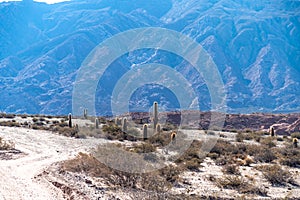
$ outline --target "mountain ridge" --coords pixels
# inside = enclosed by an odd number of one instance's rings
[[[187,35],[196,40],[211,55],[221,74],[227,93],[227,100],[228,112],[300,112],[300,106],[300,76],[300,42],[296,40],[300,37],[300,24],[299,3],[293,1],[289,3],[282,1],[278,4],[266,1],[253,3],[246,0],[240,2],[220,0],[210,1],[175,0],[162,2],[154,1],[144,4],[139,1],[125,1],[119,5],[116,0],[104,0],[100,1],[73,1],[50,5],[35,2],[29,6],[21,2],[0,3],[1,27],[6,27],[0,31],[1,48],[0,53],[0,93],[2,100],[0,111],[22,113],[64,114],[71,112],[72,90],[77,71],[90,51],[103,41],[118,33],[135,28],[148,27],[158,27],[169,28]],[[130,55],[132,58],[121,58],[117,63],[128,70],[134,63],[140,63],[137,59],[140,55]],[[161,61],[170,65],[176,57],[160,53],[161,57],[153,56],[151,61],[156,62]],[[202,87],[203,83],[196,74],[191,74],[190,80],[195,80],[191,84],[197,88]],[[209,109],[209,95],[205,89],[196,90],[205,94],[202,107]],[[109,115],[110,111],[104,108],[97,115]],[[143,106],[147,111],[152,103],[146,100]],[[99,105],[108,105],[105,94]],[[166,102],[165,98],[157,96],[157,101]],[[143,94],[138,94],[132,99],[137,99]],[[157,52],[148,52],[149,57]]]

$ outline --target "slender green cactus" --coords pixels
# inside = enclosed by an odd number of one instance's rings
[[[270,136],[273,137],[275,136],[275,131],[273,126],[271,126],[269,130]]]
[[[148,128],[148,126],[149,125],[145,124],[143,126],[143,139],[145,140],[149,137],[147,136],[148,134],[148,130],[147,132]]]
[[[99,129],[99,119],[97,117],[95,120],[95,128],[98,129]]]
[[[72,115],[73,114],[69,113],[68,118],[68,125],[71,129],[72,127]]]
[[[86,120],[88,115],[87,114],[87,109],[84,109],[83,114],[83,115]]]
[[[122,131],[125,132],[127,131],[127,118],[125,118],[127,117],[123,118],[122,127]]]
[[[157,124],[156,127],[156,133],[160,133],[161,129],[161,125],[159,124]]]
[[[296,149],[298,146],[298,139],[297,138],[293,138],[292,143],[293,141],[293,145]]]
[[[154,132],[158,123],[158,104],[159,103],[155,102],[153,104],[153,117],[154,127],[153,125]]]

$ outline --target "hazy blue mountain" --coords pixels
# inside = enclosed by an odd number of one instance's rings
[[[93,48],[106,39],[116,34],[133,28],[146,27],[164,27],[181,32],[193,38],[203,46],[212,57],[220,72],[226,87],[228,112],[252,112],[256,111],[281,112],[300,111],[300,1],[261,1],[255,2],[248,0],[153,0],[149,1],[137,0],[73,0],[73,1],[50,5],[31,1],[19,2],[0,3],[0,94],[1,98],[0,111],[55,114],[65,114],[72,111],[72,88],[77,72],[83,61]],[[152,62],[161,63],[174,67],[189,80],[199,95],[200,108],[208,110],[210,106],[209,92],[202,78],[193,69],[190,65],[177,56],[170,53],[154,50],[143,50],[128,53],[112,64],[100,81],[97,90],[97,113],[103,115],[110,115],[110,96],[117,80],[135,63]],[[129,106],[132,110],[147,110],[153,100],[157,100],[167,109],[172,110],[179,106],[176,97],[166,89],[156,85],[142,87],[134,93]]]

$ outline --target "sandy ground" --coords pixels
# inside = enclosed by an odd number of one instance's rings
[[[45,168],[56,162],[69,159],[75,156],[80,152],[86,152],[90,149],[95,147],[99,144],[105,142],[105,140],[92,138],[82,139],[78,139],[70,138],[51,133],[52,132],[32,130],[21,128],[0,127],[0,137],[6,140],[11,140],[16,144],[15,148],[25,153],[22,157],[14,160],[0,160],[0,199],[12,200],[25,199],[63,199],[63,195],[61,191],[45,180],[38,180],[34,178],[38,175],[42,173]]]

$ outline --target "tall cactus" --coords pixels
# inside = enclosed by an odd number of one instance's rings
[[[85,108],[83,112],[83,115],[86,120],[88,115],[87,113],[87,109]]]
[[[275,131],[273,126],[271,126],[269,130],[270,136],[274,137],[275,135]]]
[[[99,119],[97,117],[95,120],[95,128],[98,129],[99,129]]]
[[[176,137],[177,133],[173,131],[170,136],[172,144],[176,144]]]
[[[153,125],[154,132],[158,123],[158,103],[156,102],[154,102],[153,107],[153,117],[154,127]]]
[[[72,127],[72,114],[70,112],[68,115],[68,125],[71,129]]]
[[[293,138],[293,140],[292,140],[294,148],[297,148],[298,146],[298,139],[297,138]]]
[[[122,131],[125,132],[127,131],[127,125],[128,127],[127,122],[127,118],[125,118],[127,117],[123,118],[122,125]]]
[[[147,132],[148,128],[147,124],[144,124],[143,127],[143,138],[145,141],[148,137],[148,130]]]

